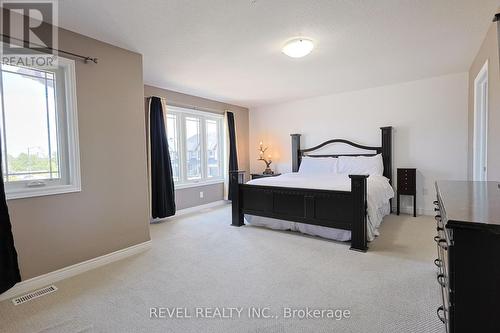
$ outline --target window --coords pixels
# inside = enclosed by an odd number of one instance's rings
[[[189,116],[184,118],[185,122],[185,149],[186,153],[187,175],[187,180],[198,180],[202,178],[201,148],[201,138],[200,119],[196,117]]]
[[[58,57],[58,68],[48,69],[30,68],[1,64],[0,71],[0,126],[3,179],[5,183],[6,197],[10,199],[80,191],[79,157],[77,131],[74,61]]]
[[[224,140],[222,128],[223,116],[221,115],[172,106],[167,106],[167,134],[175,184],[177,188],[193,186],[209,183],[223,182],[223,160]]]
[[[167,114],[167,135],[169,147],[169,152],[170,154],[173,173],[174,182],[178,182],[180,179],[180,161],[178,140],[177,123],[177,115],[171,114]]]
[[[221,175],[220,164],[220,154],[221,156],[219,138],[220,137],[219,124],[217,121],[208,119],[206,121],[206,129],[207,151],[207,178],[216,178]]]

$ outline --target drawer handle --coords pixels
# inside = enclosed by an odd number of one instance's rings
[[[439,242],[441,240],[440,236],[435,236],[434,239],[435,242]]]
[[[445,239],[440,239],[438,242],[438,244],[442,249],[447,250],[448,248],[448,247],[447,243]]]
[[[437,221],[441,221],[442,219],[441,220],[441,215],[436,215],[435,218]]]
[[[442,267],[442,261],[439,259],[435,259],[434,262],[434,264],[438,267]]]
[[[441,210],[437,207],[435,207],[434,210],[435,211],[437,212]]]
[[[437,276],[437,280],[439,284],[443,287],[446,287],[445,277],[444,274],[438,274]]]
[[[438,225],[438,227],[436,228],[438,232],[441,231],[442,231],[445,229],[443,228]]]
[[[436,199],[434,202],[433,200],[433,204],[437,206],[439,205],[439,203]]]
[[[444,313],[445,309],[444,311],[444,306],[439,306],[441,307],[438,307],[437,311],[437,315],[440,321],[444,324],[446,322],[445,320]],[[441,314],[442,312],[442,316]]]

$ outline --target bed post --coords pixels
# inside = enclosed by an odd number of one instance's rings
[[[241,205],[239,186],[239,174],[237,170],[235,171],[230,171],[230,181],[229,183],[231,187],[232,201],[232,226],[236,226],[238,227],[244,225],[244,216],[242,212]]]
[[[391,125],[386,127],[381,127],[382,149],[382,154],[384,169],[384,176],[389,179],[389,183],[392,185],[393,170],[392,169],[392,129]],[[393,209],[392,204],[392,199],[390,199],[390,212],[392,213]]]
[[[367,250],[367,214],[366,210],[367,190],[367,181],[368,175],[348,175],[351,180],[351,189],[353,208],[353,218],[351,230],[351,245],[350,249],[355,251],[366,252]]]
[[[291,134],[292,152],[292,172],[298,172],[300,164],[301,155],[300,150],[300,140],[301,134]]]

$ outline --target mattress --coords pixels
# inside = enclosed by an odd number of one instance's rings
[[[329,174],[315,175],[295,173],[290,173],[275,177],[261,178],[249,181],[248,184],[255,185],[288,187],[330,190],[351,191],[351,181],[347,174]],[[394,197],[394,191],[387,178],[373,175],[367,178],[367,232],[368,240],[372,241],[379,233],[378,229],[384,217],[390,213],[390,207],[389,200]],[[245,219],[248,224],[258,226],[266,227],[272,229],[297,231],[306,234],[341,241],[349,241],[351,238],[351,231],[288,221],[245,214]]]

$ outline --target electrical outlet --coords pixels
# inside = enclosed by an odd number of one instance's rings
[[[200,198],[204,198],[204,192],[202,191],[200,191]]]

